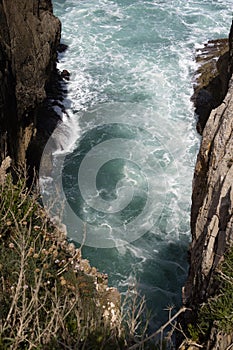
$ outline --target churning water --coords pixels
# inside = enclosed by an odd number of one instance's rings
[[[45,191],[45,201],[61,194],[64,211],[63,221],[67,226],[69,237],[80,244],[84,241],[83,255],[102,271],[109,274],[110,283],[124,292],[135,276],[141,293],[146,295],[148,308],[152,310],[152,326],[156,326],[166,315],[165,307],[169,304],[179,305],[181,301],[181,288],[187,275],[187,250],[190,239],[190,208],[193,171],[199,140],[195,130],[195,120],[190,99],[192,92],[192,78],[195,68],[194,58],[195,48],[208,40],[227,36],[231,19],[231,0],[174,0],[170,1],[154,0],[54,0],[54,12],[61,20],[63,28],[62,34],[63,42],[70,46],[60,57],[59,69],[67,69],[71,73],[67,97],[64,102],[69,117],[64,116],[64,124],[56,131],[57,143],[62,145],[63,151],[58,150],[54,155],[53,181],[44,181]]]

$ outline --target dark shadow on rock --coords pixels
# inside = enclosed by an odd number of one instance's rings
[[[210,114],[212,110],[221,104],[227,92],[230,75],[228,71],[229,59],[229,48],[228,39],[219,39],[210,41],[201,49],[198,50],[196,54],[196,61],[199,65],[194,86],[194,93],[191,99],[193,101],[197,118],[197,132],[202,135],[202,133]]]
[[[43,152],[44,148],[47,142],[59,123],[62,122],[62,114],[68,115],[65,109],[64,100],[66,100],[66,108],[70,104],[66,97],[67,97],[67,80],[59,70],[55,69],[51,76],[50,80],[46,86],[46,98],[42,104],[38,106],[36,110],[34,111],[36,119],[36,131],[35,135],[29,145],[27,152],[27,164],[29,168],[29,179],[34,175],[35,170],[37,174],[40,166],[40,162]],[[59,44],[62,45],[63,50],[58,52],[63,52],[67,49],[67,45],[63,44]],[[52,164],[48,162],[48,166],[52,166]],[[62,112],[60,113],[57,112],[56,109]]]

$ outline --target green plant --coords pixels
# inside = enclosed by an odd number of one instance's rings
[[[198,341],[199,337],[199,333],[196,328],[196,327],[189,323],[188,326],[187,326],[190,338],[194,341]]]
[[[104,349],[113,344],[117,344],[120,332],[120,321],[112,325],[109,317],[103,317],[103,307],[106,301],[107,287],[102,286],[101,292],[97,291],[98,278],[100,274],[91,268],[87,261],[82,259],[80,250],[67,242],[65,233],[60,231],[48,218],[45,211],[38,203],[38,195],[27,187],[26,177],[21,171],[15,183],[10,174],[1,177],[5,180],[0,183],[0,301],[1,305],[0,316],[0,349],[61,349],[61,347],[91,349],[101,340],[100,349],[104,343]],[[116,313],[118,308],[116,304]]]
[[[208,338],[213,325],[220,331],[231,334],[233,327],[233,258],[233,249],[231,246],[225,254],[224,260],[216,272],[215,281],[219,287],[214,296],[210,297],[207,301],[201,305],[198,311],[197,316],[197,322],[194,324],[188,324],[188,330],[191,337],[194,341],[199,340],[203,342]]]
[[[146,335],[149,318],[145,305],[145,298],[140,296],[135,286],[128,290],[120,312],[119,293],[112,288],[108,288],[105,278],[81,256],[81,249],[76,249],[74,245],[68,243],[65,233],[50,221],[44,209],[40,206],[38,193],[27,187],[27,181],[25,172],[15,172],[15,181],[0,165],[0,314],[0,350],[58,350],[63,349],[117,350],[133,348],[155,350],[169,349],[170,340],[164,336],[164,329],[173,323],[175,316],[171,317],[171,311],[169,307],[169,321],[151,336]]]

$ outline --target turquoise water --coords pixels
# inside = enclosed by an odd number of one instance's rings
[[[54,0],[54,12],[61,19],[63,28],[62,41],[70,46],[60,57],[59,69],[68,69],[71,74],[65,104],[69,117],[64,115],[64,123],[56,133],[58,150],[54,156],[53,182],[58,181],[65,202],[63,222],[67,225],[68,236],[80,245],[84,240],[83,255],[102,271],[109,274],[110,284],[118,287],[124,293],[136,278],[140,293],[146,295],[148,308],[152,310],[151,326],[155,327],[166,318],[167,313],[164,309],[169,305],[179,306],[181,302],[181,288],[188,273],[187,250],[190,239],[189,225],[193,169],[199,144],[190,97],[192,93],[192,78],[195,68],[194,57],[195,49],[210,39],[228,36],[231,19],[231,1],[226,0],[212,1],[196,0],[189,1],[179,0],[167,1],[117,0],[113,1],[101,0]],[[49,184],[45,191],[50,198],[55,192],[51,188],[51,181],[44,182]]]

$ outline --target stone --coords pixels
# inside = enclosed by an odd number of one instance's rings
[[[65,43],[60,43],[57,48],[57,50],[59,53],[63,53],[64,52],[68,49],[68,45],[64,44]]]
[[[221,103],[226,94],[230,76],[228,71],[229,53],[229,46],[228,39],[218,39],[209,41],[202,49],[198,49],[196,53],[196,61],[199,67],[198,66],[194,83],[194,93],[191,99],[194,103],[196,113],[198,118],[197,126],[197,130],[201,135],[202,133],[212,109],[218,107]]]
[[[63,70],[61,73],[61,77],[66,80],[69,80],[70,78],[70,74],[68,70]]]
[[[11,0],[0,0],[0,59],[1,63],[0,68],[1,73],[4,78],[4,84],[1,84],[0,91],[0,125],[1,123],[0,138],[7,131],[7,150],[9,154],[15,162],[24,163],[26,158],[26,153],[31,140],[34,136],[36,131],[36,125],[37,107],[46,99],[46,86],[50,79],[50,77],[55,68],[57,55],[56,51],[60,40],[61,26],[60,21],[52,14],[52,4],[50,0],[23,0],[19,1]]]

